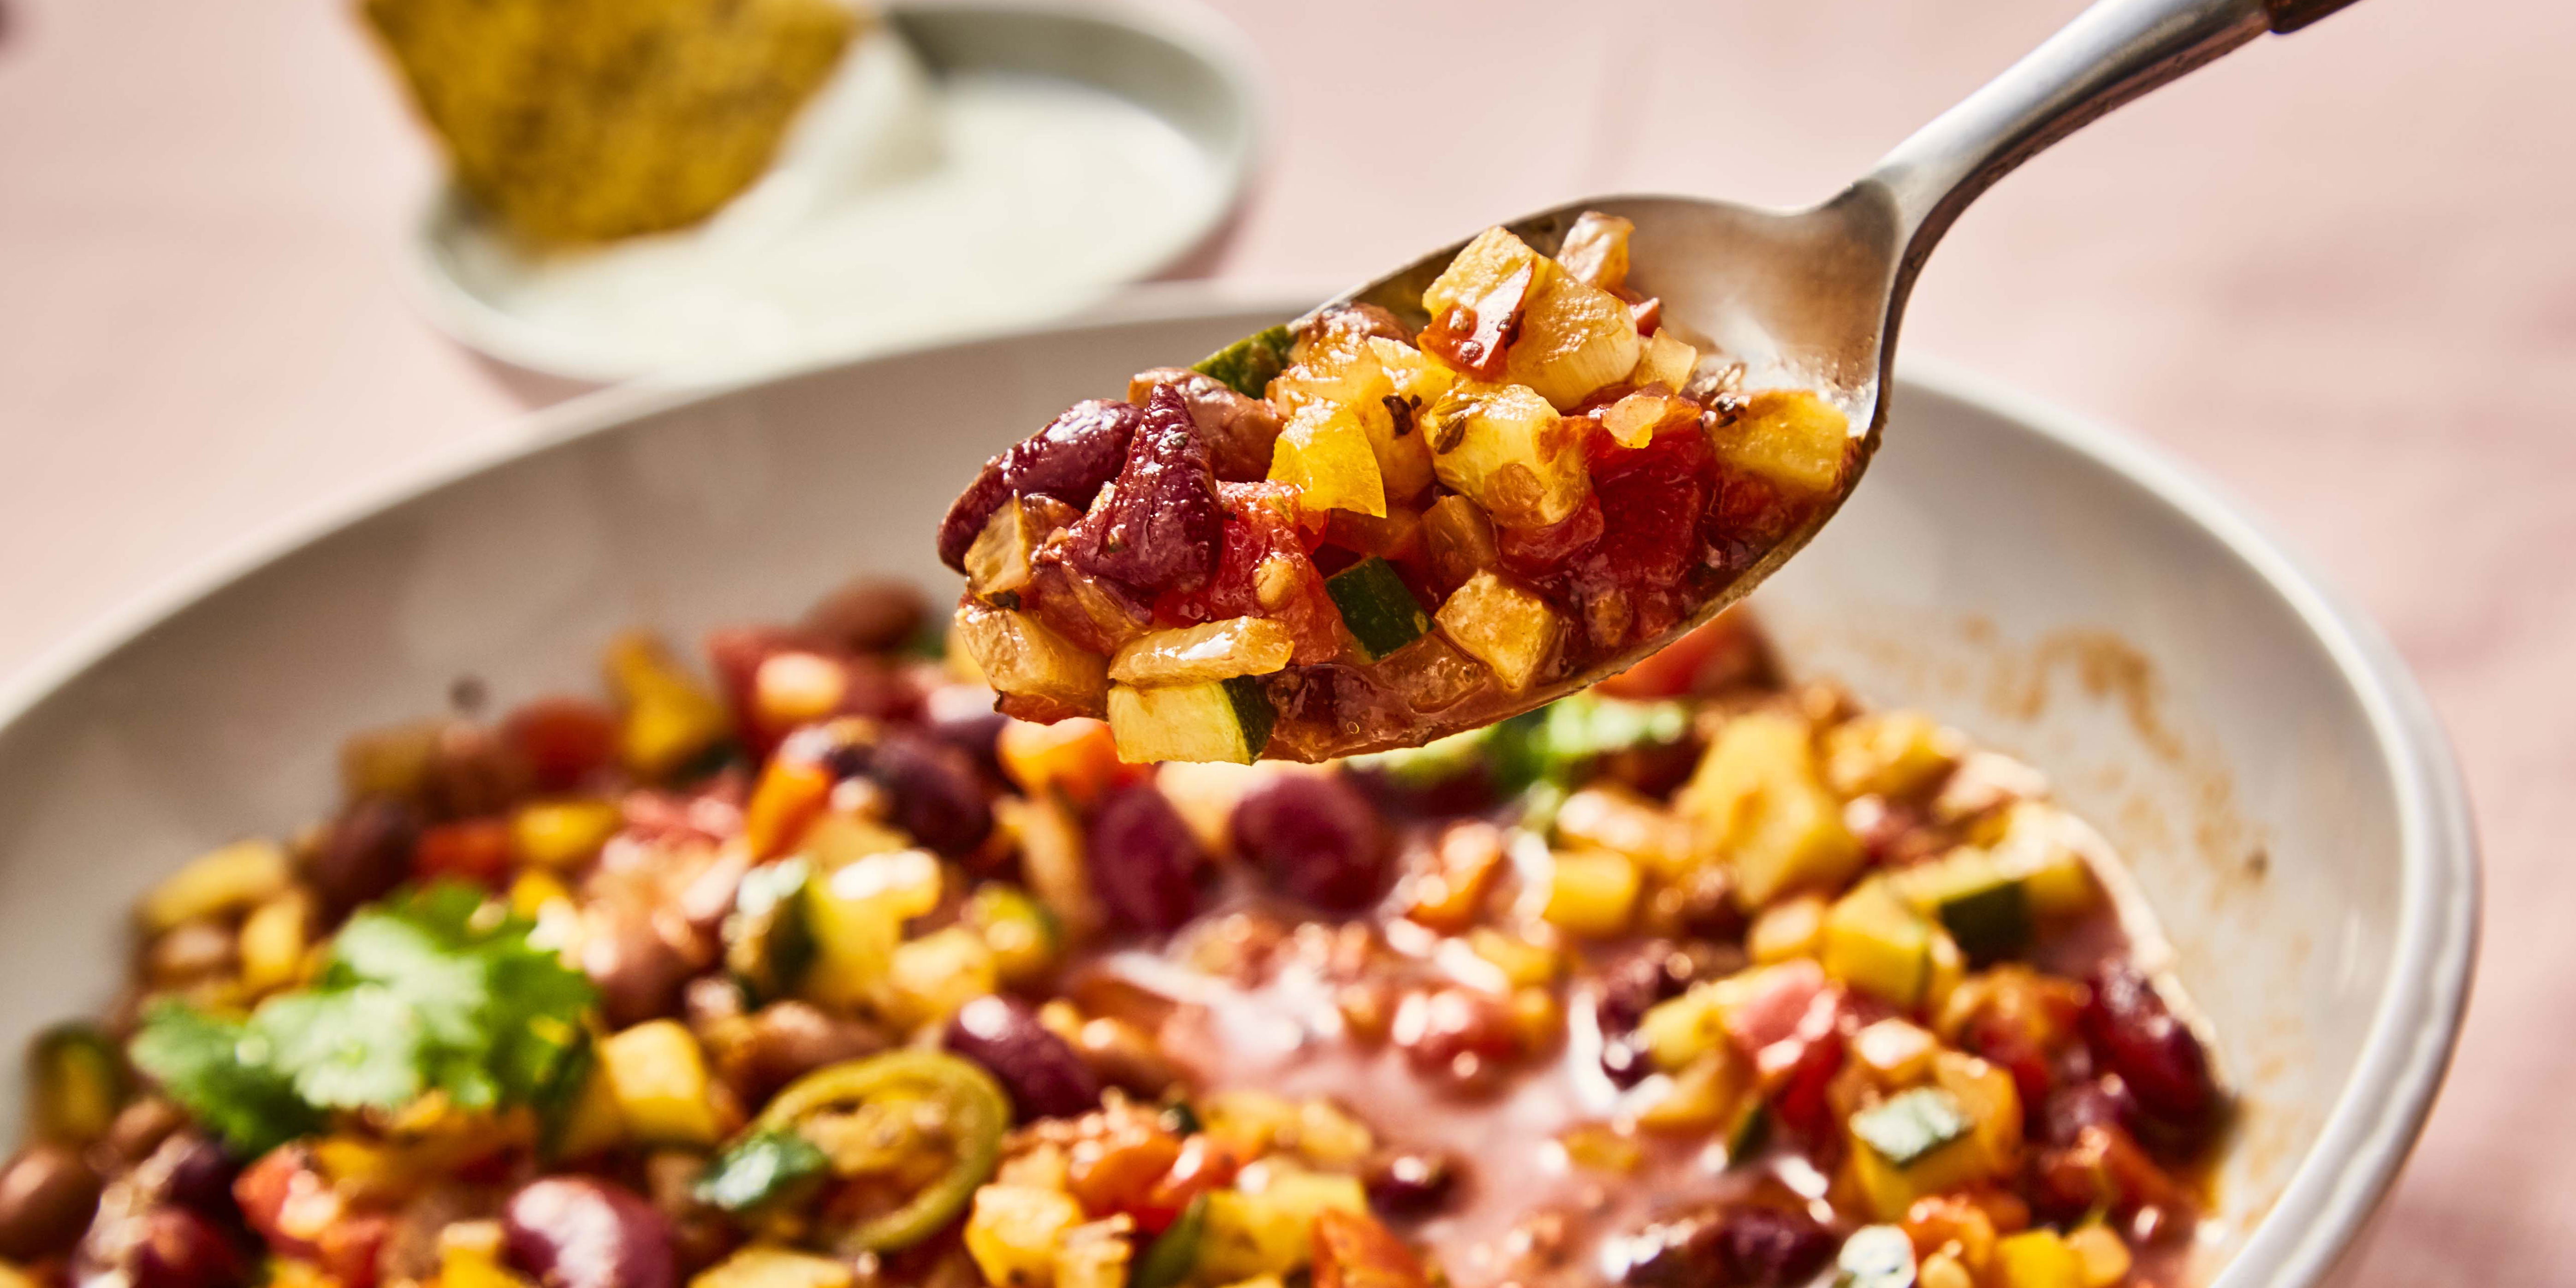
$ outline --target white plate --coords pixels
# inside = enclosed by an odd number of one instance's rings
[[[2170,463],[2118,434],[1935,365],[1900,371],[1885,451],[1832,529],[1757,597],[1796,668],[1840,674],[1874,702],[1918,704],[2051,772],[2062,794],[2125,851],[2248,1102],[2205,1252],[2225,1286],[2317,1284],[2358,1236],[2424,1122],[2465,1006],[2476,921],[2476,853],[2456,771],[2421,695],[2378,633],[2322,590],[2258,529]],[[331,806],[335,741],[353,728],[437,711],[456,676],[479,675],[499,702],[593,682],[595,652],[614,629],[643,622],[691,639],[715,624],[788,615],[854,571],[874,568],[948,586],[929,537],[954,491],[984,457],[1078,397],[1120,389],[1127,371],[1201,353],[1301,309],[1284,302],[1049,329],[807,371],[717,392],[618,390],[573,403],[456,457],[397,492],[329,504],[147,599],[0,691],[0,1011],[0,1041],[104,1002],[125,962],[125,909],[158,873],[223,839],[292,830]]]
[[[1255,156],[1262,96],[1243,37],[1209,12],[1178,2],[1145,7],[1060,0],[977,0],[891,7],[889,29],[864,36],[801,115],[768,175],[699,226],[576,252],[527,251],[451,184],[434,194],[408,242],[406,271],[425,313],[453,338],[514,367],[603,384],[648,375],[732,376],[990,332],[1065,314],[1166,269],[1211,240],[1239,200]]]

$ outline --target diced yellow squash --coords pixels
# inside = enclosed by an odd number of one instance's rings
[[[1471,308],[1517,274],[1531,272],[1533,288],[1558,272],[1557,266],[1506,229],[1497,226],[1486,229],[1461,250],[1425,291],[1422,302],[1428,315],[1436,320],[1453,307],[1464,306]]]
[[[1615,295],[1564,273],[1543,277],[1530,296],[1518,333],[1506,351],[1505,380],[1530,387],[1560,411],[1570,410],[1602,388],[1623,381],[1636,366],[1643,346],[1628,304]]]
[[[2134,1255],[2124,1240],[2107,1226],[2094,1222],[2067,1233],[2065,1240],[2080,1264],[2082,1288],[2111,1288],[2125,1280],[2134,1262]]]
[[[1575,426],[1564,419],[1542,394],[1526,386],[1462,380],[1419,418],[1439,481],[1474,500],[1501,526],[1526,529],[1546,527],[1570,518],[1590,493],[1591,486]]]
[[[1086,1223],[1066,1232],[1054,1253],[1054,1288],[1126,1288],[1134,1255],[1134,1219],[1124,1213]]]
[[[986,600],[1027,588],[1032,579],[1032,559],[1048,533],[1025,500],[1014,495],[997,508],[963,556],[970,594]]]
[[[1427,488],[1432,478],[1429,450],[1413,426],[1412,405],[1427,406],[1456,378],[1446,367],[1409,346],[1379,337],[1359,337],[1356,343],[1322,349],[1280,374],[1270,386],[1269,399],[1284,420],[1346,413],[1365,431],[1387,497],[1409,501]],[[1386,400],[1416,400],[1400,418]]]
[[[509,824],[513,852],[523,863],[537,867],[558,870],[578,867],[590,861],[624,825],[623,811],[615,801],[595,799],[564,799],[527,803],[513,812]]]
[[[1766,907],[1754,918],[1747,932],[1746,949],[1754,962],[1764,964],[1822,955],[1829,902],[1819,894],[1796,895]]]
[[[1721,995],[1711,981],[1694,985],[1681,995],[1656,1004],[1643,1014],[1635,1033],[1653,1064],[1666,1071],[1680,1071],[1712,1053],[1727,1050],[1727,1035]]]
[[[1295,644],[1285,625],[1264,617],[1239,617],[1147,633],[1121,646],[1110,661],[1109,676],[1115,683],[1142,686],[1168,686],[1276,672],[1289,664]]]
[[[1859,843],[1843,822],[1841,805],[1820,780],[1807,725],[1795,715],[1758,710],[1736,717],[1723,727],[1680,797],[1681,810],[1692,822],[1702,855],[1723,859],[1734,868],[1739,899],[1749,908],[1760,908],[1789,892],[1837,888],[1857,870],[1864,857]]]
[[[808,926],[814,938],[816,958],[801,987],[813,1000],[847,1010],[877,1000],[891,973],[904,922],[937,906],[943,880],[936,858],[920,850],[899,850],[867,856],[833,871],[827,879],[809,884],[804,902]]]
[[[438,1232],[439,1267],[434,1288],[531,1288],[533,1281],[510,1270],[503,1262],[503,1228],[496,1220],[453,1221]],[[279,1276],[271,1275],[271,1284],[278,1284]]]
[[[606,652],[605,669],[621,710],[619,742],[621,756],[628,768],[645,779],[664,779],[697,759],[729,733],[730,721],[722,703],[708,688],[674,662],[659,641],[646,632],[629,631],[614,639]]]
[[[1791,489],[1812,492],[1831,491],[1840,484],[1850,437],[1849,417],[1816,393],[1801,389],[1770,389],[1750,394],[1732,416],[1720,415],[1712,430],[1712,442],[1719,459]]]
[[[814,870],[829,874],[865,858],[911,848],[911,839],[901,831],[876,818],[856,812],[828,808],[805,826],[795,839],[792,853],[803,856]]]
[[[1923,712],[1901,710],[1858,717],[1830,728],[1824,736],[1824,770],[1827,781],[1844,796],[1871,794],[1908,797],[1927,789],[1955,764],[1959,748],[1956,737]]]
[[[138,905],[137,917],[146,931],[157,934],[189,921],[227,917],[264,902],[287,890],[292,877],[284,848],[271,840],[249,838],[201,854],[157,884]]]
[[[1625,1174],[1635,1172],[1645,1161],[1644,1145],[1632,1131],[1621,1131],[1609,1124],[1583,1123],[1561,1132],[1556,1141],[1570,1163],[1577,1167],[1597,1171]]]
[[[1990,848],[2004,870],[2020,875],[2032,913],[2049,920],[2076,917],[2098,905],[2103,895],[2099,885],[2075,840],[2088,829],[2080,820],[2045,802],[2023,801],[2010,805],[2003,815],[2000,834]]]
[[[1919,1007],[1929,979],[1932,926],[1892,893],[1882,881],[1870,880],[1855,887],[1834,904],[1826,919],[1821,960],[1827,975],[1851,989],[1873,995],[1903,1010]]]
[[[2044,1227],[2004,1237],[1996,1244],[1994,1272],[1999,1288],[2087,1288],[2082,1260],[2063,1236]]]
[[[1265,1275],[1285,1276],[1307,1265],[1312,1258],[1309,1234],[1316,1216],[1327,1209],[1365,1215],[1367,1208],[1364,1187],[1357,1176],[1310,1172],[1275,1166],[1274,1158],[1238,1183],[1241,1189],[1211,1191],[1202,1236],[1196,1277],[1206,1282],[1223,1283]]]
[[[557,1135],[554,1153],[563,1159],[586,1159],[605,1153],[625,1143],[627,1133],[620,1106],[604,1068],[595,1064]]]
[[[1639,1127],[1660,1134],[1702,1134],[1718,1131],[1737,1119],[1756,1092],[1752,1066],[1722,1042],[1675,1071],[1665,1094],[1638,1114]]]
[[[1641,387],[1657,383],[1677,392],[1689,385],[1696,369],[1699,355],[1693,346],[1675,336],[1668,330],[1661,330],[1644,340],[1636,369],[1628,376],[1628,383]]]
[[[664,1019],[645,1022],[605,1038],[598,1047],[601,1066],[625,1127],[634,1138],[650,1144],[709,1146],[721,1139],[727,1128],[714,1101],[708,1069],[695,1037],[677,1020]]]
[[[302,978],[310,946],[311,899],[298,890],[290,890],[261,904],[244,920],[237,939],[242,987],[254,993],[265,993],[297,982]]]
[[[1435,615],[1435,621],[1451,643],[1492,670],[1503,688],[1516,692],[1527,688],[1553,656],[1563,632],[1563,619],[1534,592],[1492,571],[1480,572],[1454,592]]]
[[[1353,408],[1317,404],[1291,417],[1275,443],[1268,477],[1297,489],[1300,506],[1309,513],[1341,508],[1380,518],[1386,515],[1387,488],[1367,429]]]
[[[1494,967],[1510,987],[1517,988],[1546,985],[1554,982],[1564,964],[1561,956],[1554,948],[1490,927],[1476,927],[1467,934],[1468,945],[1476,956]]]
[[[756,1244],[738,1249],[724,1260],[692,1277],[689,1288],[850,1288],[856,1278],[853,1268],[841,1260],[770,1245]]]
[[[1939,1041],[1929,1030],[1905,1020],[1890,1018],[1867,1025],[1853,1036],[1851,1050],[1858,1062],[1883,1087],[1892,1089],[1916,1083],[1929,1073]]]
[[[943,1022],[968,1002],[998,991],[1000,982],[997,958],[983,939],[968,928],[953,926],[902,944],[892,953],[882,1010],[899,1024],[914,1027]]]
[[[1019,887],[995,880],[978,887],[961,911],[962,922],[980,936],[991,951],[999,977],[1006,985],[1027,986],[1046,980],[1061,958],[1061,934],[1053,919],[1037,901]]]
[[[1967,973],[1967,958],[1954,937],[1936,924],[1933,928],[1929,953],[1929,970],[1921,1008],[1927,1015],[1940,1015],[1949,1000],[1963,984]]]
[[[2019,1094],[2009,1073],[1982,1060],[1947,1049],[1936,1051],[1931,1062],[1931,1081],[1968,1120],[1969,1132],[1901,1167],[1892,1163],[1854,1131],[1848,1156],[1852,1179],[1877,1220],[1899,1221],[1917,1199],[1954,1190],[2012,1172],[2018,1166],[2022,1127]]]
[[[1633,221],[1596,211],[1588,211],[1580,215],[1564,237],[1554,258],[1568,275],[1605,291],[1615,291],[1624,285],[1630,267],[1629,241],[1634,229]]]
[[[963,1234],[964,1244],[987,1283],[995,1288],[1047,1288],[1054,1283],[1056,1250],[1071,1230],[1085,1222],[1083,1207],[1069,1194],[1047,1189],[990,1184],[977,1188]]]
[[[1570,934],[1588,938],[1605,938],[1622,933],[1628,928],[1642,881],[1637,863],[1622,855],[1602,849],[1556,852],[1551,863],[1545,903],[1541,914],[1543,919]]]
[[[1247,1158],[1268,1153],[1284,1139],[1293,1142],[1299,1125],[1299,1104],[1275,1093],[1252,1088],[1236,1088],[1213,1093],[1198,1102],[1197,1108],[1204,1127],[1212,1136],[1240,1149]]]
[[[976,604],[962,604],[956,613],[954,638],[974,659],[989,684],[1001,692],[1047,699],[1079,711],[1098,713],[1106,697],[1106,660],[1073,644],[1028,613]]]
[[[1628,857],[1647,870],[1670,878],[1685,871],[1692,854],[1688,826],[1658,803],[1615,783],[1600,783],[1581,788],[1567,796],[1556,812],[1553,825],[1556,838],[1561,842],[1605,850]]]

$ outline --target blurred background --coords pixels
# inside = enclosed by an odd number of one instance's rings
[[[2556,1079],[2576,986],[2545,952],[2576,883],[2561,855],[2576,774],[2576,558],[2576,181],[2575,6],[2560,0],[2367,0],[2296,38],[2267,40],[2113,116],[2017,173],[1967,215],[1920,284],[1905,331],[1907,353],[1945,359],[2125,427],[2183,457],[2253,508],[2394,634],[2458,739],[2485,838],[2491,891],[2478,1000],[2446,1096],[2362,1268],[2367,1284],[2563,1282],[2576,1247],[2559,1195],[2576,1190],[2576,1107]],[[338,496],[386,482],[586,385],[478,358],[425,321],[399,267],[442,166],[353,10],[334,0],[0,0],[0,673],[19,669],[93,619],[218,549]],[[1816,200],[2081,9],[2073,0],[1589,0],[1216,0],[1244,34],[1270,94],[1266,135],[1247,196],[1230,223],[1177,270],[1256,297],[1314,297],[1491,221],[1587,192],[1666,188],[1786,205]]]

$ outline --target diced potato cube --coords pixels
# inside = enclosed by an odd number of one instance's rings
[[[654,1144],[708,1146],[722,1138],[728,1128],[715,1103],[706,1063],[694,1035],[675,1019],[648,1021],[605,1038],[598,1047],[601,1068],[628,1132],[638,1140]]]
[[[969,592],[982,600],[1025,589],[1032,579],[1032,558],[1048,533],[1024,500],[1014,495],[997,508],[964,556]]]
[[[2084,1226],[2065,1235],[2066,1244],[2075,1254],[2080,1266],[2083,1288],[2111,1288],[2125,1280],[2133,1264],[2134,1256],[2125,1241],[2107,1226],[2097,1223]]]
[[[756,1244],[739,1249],[724,1260],[692,1277],[689,1288],[849,1288],[856,1278],[851,1266],[836,1259],[764,1244]],[[438,1288],[455,1288],[443,1280]]]
[[[963,1232],[964,1244],[987,1283],[997,1288],[1046,1288],[1054,1283],[1056,1250],[1067,1234],[1086,1220],[1082,1207],[1071,1195],[1053,1190],[989,1184],[975,1191],[972,1209]]]
[[[1852,1039],[1852,1053],[1883,1087],[1894,1088],[1917,1082],[1928,1072],[1939,1043],[1931,1031],[1905,1020],[1892,1018],[1878,1021],[1863,1028]]]
[[[1606,938],[1627,930],[1641,884],[1640,870],[1632,860],[1604,849],[1556,853],[1551,868],[1542,918],[1571,934],[1591,938]]]
[[[1415,349],[1380,337],[1364,337],[1359,344],[1326,349],[1284,372],[1271,386],[1270,399],[1284,419],[1345,413],[1363,429],[1377,463],[1385,496],[1409,502],[1427,488],[1432,478],[1429,449],[1415,429],[1415,410],[1434,401],[1455,380],[1455,374]],[[1401,416],[1388,403],[1390,397],[1406,403]]]
[[[1550,984],[1557,978],[1563,960],[1553,948],[1489,927],[1477,927],[1468,933],[1468,945],[1477,957],[1494,966],[1509,986],[1516,988]]]
[[[1426,312],[1436,320],[1453,307],[1473,307],[1518,274],[1530,271],[1533,285],[1556,272],[1556,266],[1506,229],[1497,226],[1486,229],[1463,248],[1425,291],[1422,302]]]
[[[1126,1288],[1134,1253],[1131,1237],[1134,1231],[1134,1218],[1122,1213],[1103,1220],[1089,1222],[1067,1231],[1054,1253],[1054,1288]]]
[[[238,937],[242,987],[254,993],[264,993],[299,981],[303,977],[309,944],[308,935],[312,915],[311,900],[300,891],[291,890],[260,905],[243,922]]]
[[[1440,481],[1478,503],[1497,524],[1524,529],[1545,527],[1567,519],[1583,504],[1591,489],[1577,432],[1540,393],[1523,385],[1462,381],[1422,415],[1423,432],[1429,436],[1433,467]]]
[[[1858,991],[1869,993],[1903,1010],[1920,1005],[1928,979],[1931,926],[1886,889],[1884,882],[1874,880],[1861,883],[1833,905],[1825,923],[1822,963],[1828,976]]]
[[[1677,392],[1689,386],[1700,358],[1695,348],[1666,330],[1660,330],[1643,341],[1637,366],[1628,378],[1628,383],[1641,387],[1657,383]]]
[[[1651,1061],[1659,1068],[1669,1071],[1681,1070],[1712,1053],[1729,1049],[1721,993],[1708,985],[1695,985],[1683,994],[1652,1006],[1641,1019],[1635,1031]]]
[[[1814,392],[1804,389],[1773,389],[1752,393],[1732,416],[1719,416],[1711,439],[1719,459],[1793,489],[1814,492],[1830,491],[1839,485],[1850,440],[1849,417]]]
[[[1295,643],[1286,627],[1270,618],[1236,617],[1183,628],[1150,632],[1121,646],[1110,662],[1109,675],[1115,683],[1145,686],[1181,685],[1245,675],[1267,674],[1283,669],[1290,661]]]
[[[1762,909],[1748,929],[1746,944],[1749,955],[1755,963],[1767,964],[1797,958],[1818,957],[1823,952],[1828,901],[1818,894],[1797,895]]]
[[[1434,616],[1441,630],[1453,644],[1491,669],[1505,689],[1516,692],[1527,688],[1553,656],[1563,629],[1563,619],[1537,594],[1488,570],[1477,574],[1455,592]]]
[[[1604,782],[1586,786],[1568,795],[1556,812],[1553,825],[1556,838],[1625,855],[1648,870],[1668,878],[1684,872],[1693,851],[1687,825],[1657,803],[1617,784]]]
[[[1639,1114],[1639,1127],[1662,1134],[1703,1134],[1717,1131],[1736,1119],[1748,1108],[1756,1090],[1752,1066],[1722,1042],[1675,1072],[1666,1094]]]
[[[1086,651],[1046,626],[1031,614],[976,604],[961,605],[956,614],[956,640],[975,660],[986,680],[1001,692],[1047,699],[1076,710],[1096,714],[1104,709],[1107,685],[1106,660]]]
[[[728,735],[730,722],[723,705],[712,692],[673,662],[656,638],[642,632],[626,632],[613,641],[606,654],[606,670],[621,707],[620,755],[630,769],[646,779],[662,779],[682,769]]]
[[[2064,1237],[2052,1230],[2039,1228],[2008,1236],[1996,1243],[1995,1268],[1999,1288],[2087,1288],[2083,1261]]]
[[[1926,714],[1911,710],[1861,716],[1834,726],[1825,735],[1824,771],[1829,784],[1846,796],[1869,794],[1909,797],[1927,789],[1957,762],[1957,738]]]
[[[1489,515],[1471,499],[1454,493],[1440,497],[1423,513],[1421,539],[1435,576],[1442,587],[1455,587],[1481,571],[1497,568],[1500,558],[1496,535]]]
[[[920,850],[898,850],[867,856],[832,871],[828,879],[810,883],[803,901],[817,956],[803,983],[803,991],[826,1005],[849,1008],[875,1001],[891,973],[904,921],[931,909],[940,899],[942,879],[936,858]]]
[[[1623,381],[1637,364],[1642,347],[1628,304],[1606,291],[1562,273],[1542,279],[1528,301],[1518,333],[1508,347],[1505,376],[1509,382],[1530,387],[1561,411],[1571,409],[1602,388]]]
[[[995,993],[1000,986],[998,961],[982,938],[964,927],[950,927],[899,945],[891,956],[883,1007],[889,1017],[911,1028],[944,1021],[971,1000]]]
[[[1310,513],[1343,508],[1378,518],[1386,515],[1387,489],[1367,429],[1352,408],[1317,404],[1291,417],[1274,446],[1269,478],[1297,489],[1300,506]]]
[[[138,905],[137,916],[146,931],[158,934],[184,922],[233,915],[286,891],[292,876],[284,849],[271,840],[253,839],[231,843],[198,856],[156,885]]]
[[[1703,854],[1729,861],[1737,875],[1739,899],[1756,909],[1791,891],[1836,888],[1857,870],[1864,857],[1858,842],[1842,821],[1841,805],[1820,780],[1806,722],[1790,714],[1758,710],[1737,717],[1725,724],[1680,797],[1682,813],[1692,821]]]
[[[560,870],[578,867],[593,859],[608,840],[624,826],[623,811],[616,801],[596,799],[566,799],[534,802],[520,807],[511,815],[510,830],[513,851],[523,863],[542,868]]]
[[[1578,217],[1561,242],[1555,259],[1568,275],[1608,292],[1623,287],[1630,267],[1629,241],[1635,227],[1631,220],[1589,210]]]

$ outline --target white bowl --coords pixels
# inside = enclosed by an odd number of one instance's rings
[[[2476,918],[2476,854],[2458,778],[2421,695],[2375,630],[2341,607],[2259,531],[2171,464],[2116,434],[1942,368],[1916,364],[1899,381],[1886,451],[1836,525],[1757,599],[1799,668],[1840,674],[1873,701],[1918,704],[2041,766],[2128,856],[2248,1103],[2203,1257],[2223,1285],[2321,1283],[2359,1234],[2421,1128],[2466,1002]],[[953,491],[986,455],[1078,397],[1116,391],[1130,370],[1198,354],[1296,311],[1276,304],[1070,326],[822,368],[716,392],[613,391],[558,409],[403,488],[290,523],[128,611],[0,692],[0,1037],[103,1004],[124,962],[125,908],[152,878],[199,849],[248,832],[285,833],[329,807],[335,740],[354,727],[436,711],[459,674],[479,675],[501,701],[591,681],[597,647],[616,628],[642,622],[691,638],[716,623],[789,614],[852,572],[869,568],[947,584],[927,539]]]

